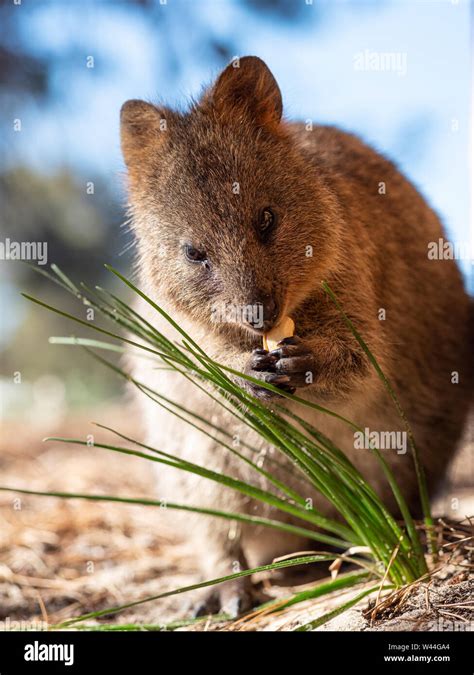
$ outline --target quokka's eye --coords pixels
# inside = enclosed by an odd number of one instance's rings
[[[277,218],[275,212],[271,208],[267,207],[262,209],[260,213],[258,227],[261,234],[266,234],[275,226]]]
[[[184,245],[184,251],[186,259],[190,262],[195,263],[207,263],[207,256],[205,252],[197,249],[189,244]]]

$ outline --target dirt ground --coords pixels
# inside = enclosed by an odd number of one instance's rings
[[[173,513],[159,508],[31,496],[0,492],[0,622],[23,621],[22,627],[39,626],[42,620],[50,625],[83,613],[128,603],[141,598],[200,581],[192,554],[173,527]],[[96,442],[112,438],[108,433],[91,426],[90,420],[95,419],[134,437],[139,437],[137,421],[128,410],[116,406],[65,419],[51,428],[16,423],[4,423],[0,441],[0,484],[33,490],[116,495],[154,499],[153,481],[146,461],[97,448],[41,441],[45,434],[85,439],[92,433]],[[474,581],[462,564],[460,568],[450,565],[427,587],[416,588],[403,601],[403,612],[392,610],[376,620],[363,612],[368,602],[334,619],[320,630],[468,630],[474,627]],[[474,445],[467,440],[452,467],[441,498],[436,501],[436,515],[458,520],[474,515],[474,497],[472,488]],[[322,601],[312,600],[277,614],[223,625],[204,622],[193,629],[262,630],[289,630],[322,614],[361,591],[361,587]],[[196,591],[152,602],[104,618],[106,622],[162,625],[188,618],[196,599]],[[281,588],[265,576],[262,581],[268,596],[277,598],[287,596],[294,588]]]

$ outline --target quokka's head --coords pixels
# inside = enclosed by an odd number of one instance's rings
[[[248,56],[234,61],[221,73],[217,80],[187,112],[181,113],[137,100],[126,101],[121,110],[121,143],[129,177],[129,198],[133,225],[138,241],[139,265],[149,290],[195,320],[204,323],[233,322],[245,330],[266,331],[285,314],[289,314],[321,280],[334,243],[334,200],[308,156],[289,125],[282,121],[282,98],[278,85],[269,69],[259,58]]]

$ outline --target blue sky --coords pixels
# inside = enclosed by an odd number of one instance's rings
[[[198,94],[204,82],[209,82],[224,65],[208,47],[206,37],[233,44],[237,54],[257,54],[267,61],[281,85],[287,117],[334,124],[355,132],[396,161],[440,213],[452,239],[467,240],[471,237],[469,165],[470,63],[469,0],[387,0],[379,2],[314,1],[312,7],[303,0],[293,0],[302,6],[299,19],[293,23],[265,18],[237,0],[170,0],[163,6],[157,5],[158,22],[146,21],[130,2],[79,2],[73,1],[33,4],[21,25],[32,50],[54,56],[53,83],[55,98],[46,108],[35,104],[22,112],[24,130],[13,155],[44,170],[70,164],[83,174],[102,172],[119,193],[121,186],[119,174],[123,167],[119,149],[118,112],[124,100],[135,97],[183,104],[188,96]],[[356,55],[369,52],[405,54],[406,74],[393,71],[355,70]],[[98,68],[89,69],[85,67],[86,56],[93,55]],[[73,61],[60,58],[65,49],[73,53]]]

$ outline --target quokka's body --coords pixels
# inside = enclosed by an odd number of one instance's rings
[[[130,206],[136,233],[141,286],[216,360],[327,406],[371,431],[402,431],[402,422],[369,363],[320,283],[326,279],[394,386],[413,429],[432,491],[440,482],[462,432],[469,405],[472,376],[472,307],[454,260],[429,260],[428,245],[444,236],[442,224],[419,193],[388,160],[353,136],[331,127],[312,127],[281,121],[281,95],[272,74],[258,58],[247,57],[228,67],[198,103],[183,115],[139,101],[126,102],[122,110],[122,146],[129,173]],[[306,545],[284,533],[243,525],[229,528],[228,521],[176,515],[177,526],[190,537],[207,576],[231,573],[235,561],[253,566]],[[148,443],[198,463],[267,487],[251,469],[213,441],[184,424],[143,396]],[[265,451],[264,441],[239,427],[230,416],[178,373],[151,369],[147,360],[131,360],[134,377]],[[269,514],[262,506],[212,482],[175,469],[158,466],[159,498],[234,511]],[[370,451],[355,447],[353,431],[335,419],[299,405],[297,411],[344,450],[393,509],[390,491]],[[417,509],[417,485],[411,455],[392,447],[384,452],[412,508]],[[294,318],[298,339],[284,345],[274,357],[253,351],[262,347],[262,333],[286,315]],[[218,303],[242,307],[258,303],[265,323],[257,329],[249,316],[236,323],[213,322],[213,310]],[[145,303],[138,308],[166,334],[172,334],[166,322]],[[298,484],[298,489],[325,513],[332,513],[327,501]],[[236,589],[224,585],[221,600],[227,607]],[[265,398],[265,390],[252,385],[253,394]]]

